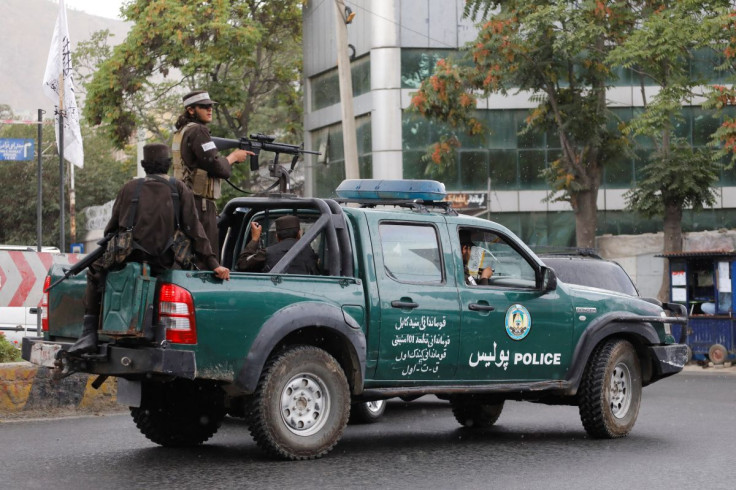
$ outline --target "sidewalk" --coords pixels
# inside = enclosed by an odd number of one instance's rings
[[[689,374],[695,373],[698,374],[723,374],[736,375],[736,366],[732,363],[726,363],[722,365],[716,365],[710,364],[706,366],[702,366],[697,364],[689,364],[685,366],[682,372]]]

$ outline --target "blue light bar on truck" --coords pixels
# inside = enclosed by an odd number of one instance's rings
[[[336,189],[336,193],[339,198],[364,201],[369,200],[405,200],[440,201],[444,199],[446,195],[444,184],[433,180],[388,180],[366,179],[349,179],[342,182]]]

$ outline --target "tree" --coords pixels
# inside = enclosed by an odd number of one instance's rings
[[[554,193],[553,199],[569,201],[575,214],[577,246],[594,247],[597,216],[597,197],[605,162],[620,152],[625,143],[616,126],[609,124],[610,115],[606,105],[606,89],[614,77],[607,59],[610,51],[624,39],[634,24],[635,14],[629,1],[563,1],[514,0],[510,1],[468,0],[464,15],[471,16],[481,13],[488,19],[482,24],[478,36],[465,53],[464,59],[458,63],[438,62],[434,75],[424,81],[412,101],[413,107],[425,116],[447,122],[451,131],[462,130],[474,135],[481,134],[485,129],[474,116],[477,97],[498,94],[506,95],[510,91],[528,92],[538,105],[527,119],[528,131],[555,131],[560,139],[563,156],[546,172]],[[456,135],[450,131],[430,149],[430,159],[440,165],[451,164],[459,140]]]
[[[682,252],[682,223],[683,209],[690,207],[696,211],[715,204],[717,196],[714,187],[718,180],[721,166],[709,149],[694,149],[688,139],[676,135],[676,124],[683,119],[683,106],[698,94],[698,88],[708,82],[690,70],[690,61],[697,50],[707,47],[717,39],[719,29],[714,27],[714,19],[720,19],[718,8],[726,6],[730,2],[724,1],[708,2],[687,0],[644,2],[640,11],[641,21],[637,28],[609,57],[612,63],[634,71],[639,76],[644,107],[642,112],[631,121],[625,131],[633,137],[650,139],[654,147],[634,188],[626,193],[629,208],[649,218],[661,216],[663,220],[664,243],[663,252]],[[659,296],[666,299],[669,289],[669,274],[665,273]],[[654,82],[659,87],[653,97],[647,98],[646,82]]]
[[[81,128],[85,150],[85,168],[76,170],[77,209],[81,210],[88,206],[102,204],[115,198],[117,191],[135,172],[135,164],[132,157],[128,157],[122,152],[117,152],[104,134],[83,124]],[[0,179],[4,184],[4,191],[0,196],[0,243],[10,244],[35,245],[37,241],[36,221],[38,196],[37,189],[37,165],[34,161],[4,162],[0,166]],[[59,246],[59,233],[60,229],[59,214],[59,159],[53,132],[54,120],[48,120],[44,127],[44,140],[40,149],[36,146],[42,153],[42,246]],[[0,138],[23,138],[36,140],[37,130],[36,125],[2,125],[0,129]],[[80,230],[84,229],[84,214],[79,212],[77,222]],[[69,222],[64,227],[69,232]],[[79,233],[77,241],[84,237]]]
[[[736,118],[732,112],[726,114],[727,110],[736,106],[736,87],[732,84],[728,86],[714,85],[708,93],[709,98],[706,107],[714,108],[724,115],[723,122],[712,137],[712,145],[718,149],[717,156],[730,159],[729,168],[736,162]],[[729,74],[732,82],[736,79],[736,33],[736,8],[732,10],[724,16],[720,25],[723,38],[718,37],[721,41],[720,48],[724,57],[724,62],[717,68]]]
[[[299,139],[301,135],[301,13],[299,0],[215,0],[207,2],[160,0],[133,0],[124,6],[122,12],[125,19],[134,23],[125,40],[113,48],[110,57],[101,63],[87,87],[85,114],[93,124],[101,124],[119,147],[123,147],[136,127],[144,127],[162,141],[169,141],[176,117],[182,112],[181,95],[195,88],[206,88],[214,100],[218,101],[211,130],[216,135],[226,137],[247,136],[255,124],[259,132],[274,133],[281,139]],[[238,183],[247,176],[247,166],[237,166],[233,177]]]
[[[698,94],[698,88],[708,81],[690,71],[690,63],[696,50],[709,46],[716,38],[718,29],[714,29],[714,19],[720,18],[717,8],[727,5],[729,1],[709,2],[685,0],[649,2],[642,9],[642,22],[623,44],[611,53],[611,62],[639,74],[644,110],[629,123],[626,132],[634,136],[649,138],[655,148],[644,170],[644,177],[628,195],[630,208],[648,217],[663,216],[665,236],[665,253],[682,251],[682,230],[681,225],[682,209],[690,206],[699,211],[705,205],[713,205],[716,197],[713,188],[718,179],[720,166],[709,151],[695,151],[686,139],[676,136],[676,124],[683,119],[683,106]],[[660,88],[650,100],[647,96],[646,82],[653,82]]]

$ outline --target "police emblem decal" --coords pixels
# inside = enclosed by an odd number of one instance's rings
[[[512,340],[521,340],[527,336],[531,328],[531,317],[527,309],[522,304],[514,304],[508,308],[505,319],[505,324],[507,333]]]

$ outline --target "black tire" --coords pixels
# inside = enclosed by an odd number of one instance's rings
[[[375,401],[361,402],[353,404],[351,408],[349,423],[352,424],[368,424],[377,422],[383,415],[386,409],[386,400],[377,400]]]
[[[637,418],[641,400],[642,384],[640,363],[632,344],[624,340],[610,340],[597,347],[589,360],[584,372],[579,391],[579,411],[582,423],[587,433],[594,438],[604,438],[608,439],[624,437],[632,430]]]
[[[298,346],[287,349],[268,360],[251,401],[249,413],[249,427],[251,435],[259,447],[271,456],[291,460],[316,459],[328,453],[340,439],[348,420],[350,408],[350,392],[345,374],[335,358],[320,348],[309,346]]]
[[[453,414],[457,421],[465,427],[472,428],[485,428],[493,426],[499,418],[502,412],[504,405],[504,401],[491,403],[467,397],[457,397],[450,400]]]
[[[166,447],[184,447],[197,445],[204,442],[217,432],[225,415],[224,394],[217,386],[186,380],[177,380],[169,383],[143,382],[141,407],[130,407],[131,414],[136,425],[143,435],[153,442]]]

